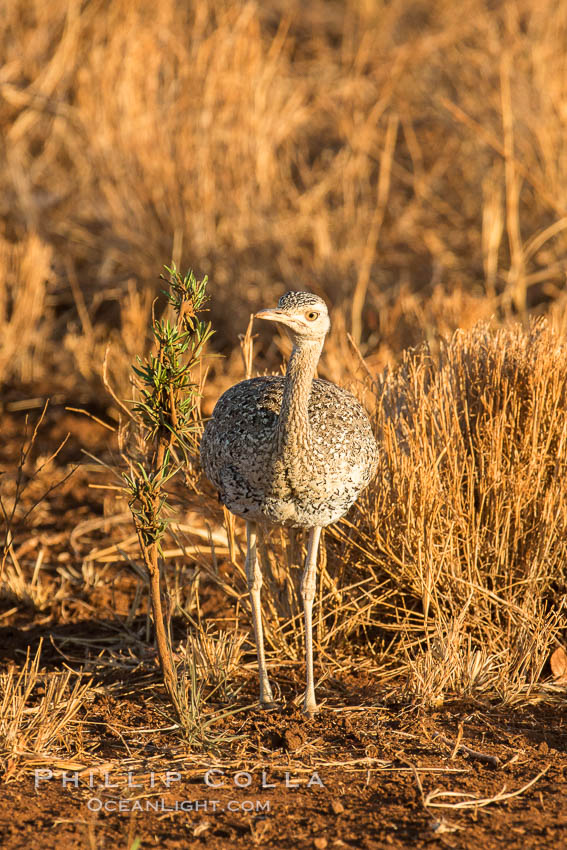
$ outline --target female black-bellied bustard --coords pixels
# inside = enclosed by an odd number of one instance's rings
[[[201,460],[205,473],[218,490],[221,500],[231,512],[245,519],[247,524],[246,576],[250,594],[259,668],[260,702],[265,708],[274,704],[265,661],[260,601],[262,578],[256,551],[257,523],[273,524],[310,529],[306,562],[301,585],[305,621],[306,681],[304,712],[311,717],[317,710],[314,688],[312,642],[312,609],[316,583],[316,561],[321,529],[343,516],[372,478],[375,469],[377,447],[367,415],[353,395],[329,382],[313,378],[330,324],[327,307],[322,299],[310,292],[288,292],[280,298],[277,308],[259,311],[256,317],[284,324],[293,344],[285,376],[262,376],[243,381],[226,391],[217,402],[201,441]]]

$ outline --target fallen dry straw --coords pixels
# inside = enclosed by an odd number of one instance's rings
[[[498,793],[491,797],[484,798],[474,794],[466,792],[453,792],[436,789],[425,796],[423,800],[425,807],[434,808],[448,808],[457,810],[483,808],[490,805],[507,801],[523,794],[536,784],[547,772],[550,766],[549,765],[541,771],[531,780],[515,791],[507,792],[505,787]],[[447,802],[446,798],[466,798],[455,802]]]

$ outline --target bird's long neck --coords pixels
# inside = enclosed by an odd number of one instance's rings
[[[289,463],[301,456],[307,456],[311,446],[311,430],[308,413],[308,408],[312,382],[323,345],[324,339],[303,341],[298,345],[294,345],[287,367],[281,408],[277,428],[277,450],[280,457]]]

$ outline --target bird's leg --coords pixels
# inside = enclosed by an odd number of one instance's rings
[[[315,697],[313,667],[312,620],[312,610],[316,587],[316,570],[318,549],[321,532],[321,527],[316,526],[311,529],[309,537],[306,562],[301,584],[301,591],[304,607],[305,633],[306,667],[306,687],[304,705],[304,713],[308,716],[312,717],[318,709]]]
[[[258,562],[256,546],[257,532],[255,523],[247,522],[247,546],[246,569],[247,584],[250,595],[252,612],[252,617],[256,643],[259,673],[260,704],[265,707],[272,707],[274,702],[267,672],[264,652],[263,629],[262,624],[260,594],[262,583],[262,573]]]

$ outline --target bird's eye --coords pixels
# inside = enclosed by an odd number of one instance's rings
[[[319,315],[317,312],[313,311],[309,311],[305,313],[306,318],[310,321],[313,321],[317,319]]]

